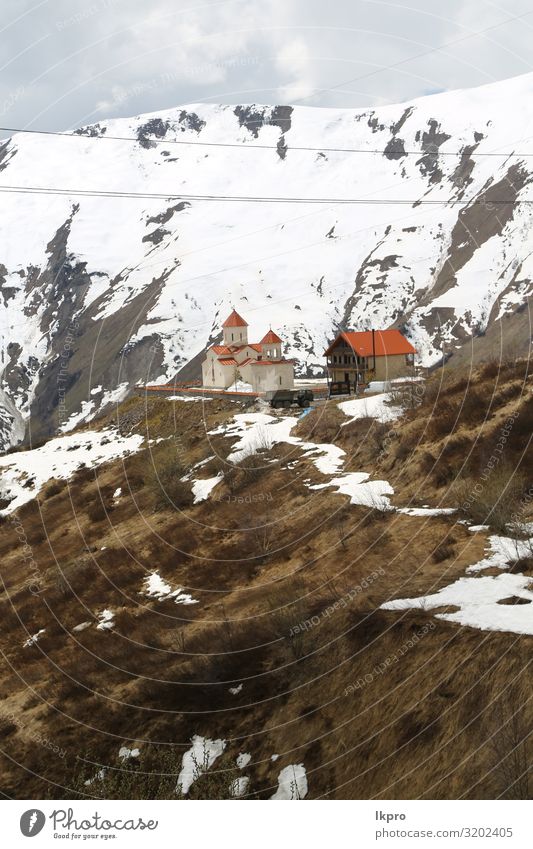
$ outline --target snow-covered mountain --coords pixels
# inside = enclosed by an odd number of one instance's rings
[[[430,365],[477,336],[500,345],[500,329],[522,349],[530,345],[524,306],[531,291],[533,241],[530,234],[533,206],[513,202],[533,195],[533,74],[480,88],[441,94],[398,105],[364,110],[274,106],[228,106],[197,104],[129,119],[109,120],[78,130],[66,137],[18,134],[0,145],[0,187],[47,187],[73,190],[72,196],[2,193],[0,257],[0,328],[2,335],[0,437],[5,445],[19,440],[29,419],[32,434],[50,433],[90,417],[141,381],[165,382],[193,361],[183,374],[192,374],[206,345],[217,338],[221,321],[233,306],[250,321],[250,337],[261,337],[270,324],[287,339],[287,354],[296,358],[302,372],[321,374],[325,342],[340,325],[357,329],[399,325],[415,343],[422,363]],[[186,199],[186,195],[263,196],[331,199],[325,204],[257,203]],[[76,190],[162,194],[161,199],[78,196]],[[373,203],[338,204],[338,198],[362,199]],[[172,140],[201,142],[205,145],[172,144]],[[408,203],[374,203],[386,199]]]

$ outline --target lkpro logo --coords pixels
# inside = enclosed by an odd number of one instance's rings
[[[27,837],[33,837],[40,833],[44,826],[46,821],[45,815],[41,810],[35,809],[30,809],[23,813],[20,819],[20,829],[23,835]]]

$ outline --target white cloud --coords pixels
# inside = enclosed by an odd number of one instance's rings
[[[302,101],[311,105],[367,106],[379,102],[394,102],[438,90],[475,85],[529,71],[533,15],[505,23],[506,19],[527,12],[531,0],[449,0],[445,7],[428,4],[427,0],[338,0],[334,5],[318,0],[154,0],[61,0],[33,7],[30,0],[10,0],[0,8],[0,27],[6,27],[1,49],[4,70],[0,79],[0,112],[5,123],[55,128],[79,125],[103,115],[131,115],[203,100],[233,103],[248,102]],[[493,24],[498,26],[484,34],[474,34]]]
[[[282,100],[289,101],[305,97],[312,93],[315,87],[312,82],[312,59],[309,45],[300,37],[286,42],[277,53],[275,63],[276,67],[287,80],[281,84],[279,89]]]

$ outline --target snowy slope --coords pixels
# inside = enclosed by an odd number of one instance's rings
[[[21,418],[32,417],[32,432],[47,433],[97,412],[139,381],[166,382],[217,336],[221,321],[233,305],[249,320],[251,337],[260,337],[270,323],[287,339],[287,354],[297,359],[302,373],[320,374],[324,344],[339,325],[355,328],[400,326],[412,339],[424,364],[437,362],[445,344],[448,351],[489,330],[500,318],[516,315],[530,295],[532,266],[531,207],[496,203],[528,197],[533,176],[533,75],[467,91],[456,91],[371,110],[288,107],[193,105],[137,118],[106,121],[64,137],[19,134],[0,146],[0,185],[71,188],[72,196],[2,194],[3,214],[0,220],[0,328],[3,339],[0,428],[4,443],[20,439]],[[408,204],[262,204],[180,199],[182,194],[202,194],[407,200]],[[76,189],[172,194],[173,199],[79,197]],[[212,146],[172,144],[172,140],[204,142]],[[338,147],[358,149],[359,154],[324,150]]]

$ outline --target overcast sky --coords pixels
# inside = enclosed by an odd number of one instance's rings
[[[198,101],[234,103],[299,103],[316,106],[364,106],[401,101],[441,90],[477,85],[533,71],[533,0],[448,0],[444,4],[431,0],[235,0],[84,0],[2,0],[0,15],[0,122],[2,126],[67,129],[100,119],[149,112]]]

